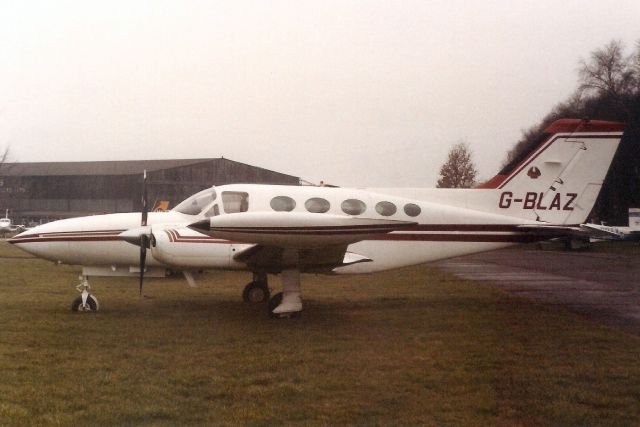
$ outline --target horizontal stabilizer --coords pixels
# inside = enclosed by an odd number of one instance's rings
[[[542,224],[529,224],[518,226],[518,229],[542,234],[550,236],[546,238],[561,237],[566,237],[588,239],[617,240],[623,240],[628,239],[630,233],[626,233],[615,227],[606,226],[589,223],[586,223],[575,226],[548,225]]]
[[[581,224],[580,227],[590,233],[590,237],[608,240],[624,240],[626,236],[624,232],[616,227],[607,226],[589,223]]]

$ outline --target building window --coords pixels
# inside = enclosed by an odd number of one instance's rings
[[[341,208],[343,212],[349,215],[359,215],[363,213],[366,209],[365,203],[359,200],[355,199],[347,199],[341,203]]]
[[[222,198],[223,206],[225,213],[236,213],[249,211],[248,210],[249,205],[248,202],[249,195],[245,192],[240,192],[226,191],[222,193]]]
[[[326,199],[320,198],[311,198],[305,202],[305,207],[309,212],[316,213],[323,213],[327,212],[330,208],[330,203]]]
[[[419,215],[421,213],[421,209],[418,205],[411,203],[409,203],[404,206],[404,210],[405,214],[411,217],[415,217]]]
[[[284,211],[289,212],[293,210],[296,206],[295,200],[290,197],[286,196],[277,196],[272,199],[270,203],[271,208],[275,211]]]
[[[392,203],[387,201],[384,201],[377,203],[375,208],[377,213],[378,213],[383,216],[390,216],[396,213],[397,209],[395,205]]]

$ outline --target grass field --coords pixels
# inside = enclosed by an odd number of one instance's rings
[[[639,425],[640,417],[640,339],[584,319],[561,308],[532,304],[473,282],[462,281],[425,265],[361,277],[303,277],[305,310],[301,318],[287,321],[268,320],[265,306],[241,303],[240,292],[249,275],[233,273],[207,273],[199,278],[200,288],[190,290],[182,279],[147,280],[144,298],[139,298],[135,279],[95,279],[91,282],[103,308],[100,313],[80,314],[69,310],[79,269],[33,259],[1,242],[0,255],[0,425],[297,425]]]

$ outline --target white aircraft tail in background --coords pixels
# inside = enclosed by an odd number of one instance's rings
[[[630,208],[629,211],[629,229],[632,231],[636,231],[640,232],[640,208]]]
[[[565,119],[552,123],[538,141],[488,182],[475,189],[353,189],[326,187],[241,184],[213,187],[192,196],[168,212],[113,214],[62,220],[38,226],[11,239],[11,243],[37,256],[58,262],[83,266],[80,297],[74,302],[74,309],[97,310],[97,300],[89,294],[87,277],[91,275],[139,275],[141,292],[144,275],[163,275],[167,269],[182,270],[192,285],[191,272],[204,269],[233,269],[251,271],[254,279],[244,288],[244,301],[268,301],[271,316],[292,316],[302,310],[300,273],[350,274],[374,272],[468,254],[502,248],[519,243],[568,236],[575,232],[590,214],[622,136],[624,124],[614,122]],[[282,275],[283,291],[270,298],[267,274]]]
[[[5,209],[5,218],[0,218],[0,234],[4,236],[8,233],[16,231],[21,231],[25,229],[24,225],[13,224],[11,220],[8,215],[9,209]]]
[[[636,208],[629,208],[629,218],[628,220],[629,226],[625,227],[608,226],[603,224],[595,224],[591,223],[583,224],[581,226],[590,231],[589,236],[592,240],[640,240],[640,209]]]

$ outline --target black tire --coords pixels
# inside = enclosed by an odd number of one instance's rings
[[[88,295],[87,300],[88,309],[81,310],[82,300],[82,296],[78,296],[72,303],[71,307],[72,311],[78,312],[79,310],[84,312],[89,311],[93,312],[98,311],[98,303],[96,299],[92,295]]]
[[[270,292],[266,284],[262,282],[249,282],[245,287],[242,295],[244,302],[251,303],[261,303],[269,301]]]

